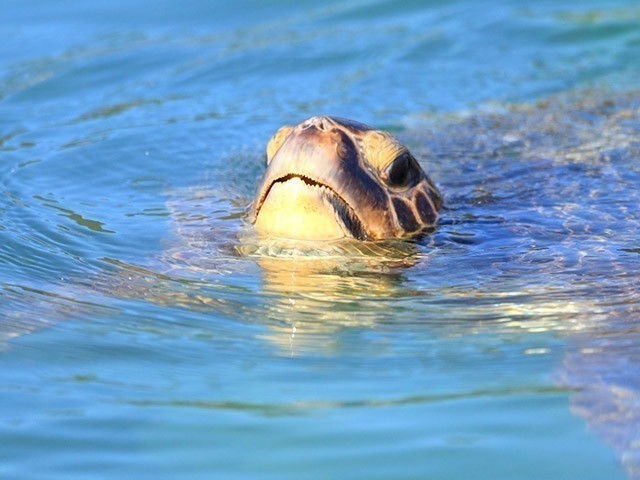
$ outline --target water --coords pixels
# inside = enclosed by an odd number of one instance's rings
[[[640,176],[640,9],[636,1],[452,2],[229,2],[25,2],[7,0],[0,16],[0,192],[0,477],[5,478],[453,478],[640,478],[639,190]],[[391,130],[410,146],[447,198],[438,231],[416,243],[384,245],[383,253],[342,256],[277,258],[274,244],[257,252],[242,217],[263,168],[263,147],[276,128],[319,113],[345,116]]]

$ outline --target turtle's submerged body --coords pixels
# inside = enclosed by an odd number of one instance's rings
[[[351,120],[319,115],[302,122],[294,127],[286,126],[279,129],[267,145],[267,169],[260,183],[248,217],[259,235],[292,239],[321,241],[349,238],[361,240],[375,240],[413,236],[436,224],[442,201],[439,192],[408,149],[390,134]]]

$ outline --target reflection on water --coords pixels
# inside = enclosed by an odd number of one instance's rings
[[[332,335],[336,330],[353,328],[371,328],[391,317],[388,301],[411,293],[406,290],[402,269],[416,263],[418,259],[411,255],[411,245],[405,244],[397,251],[389,251],[394,246],[362,245],[350,245],[351,249],[361,248],[356,252],[345,250],[341,255],[337,253],[329,257],[316,257],[317,251],[299,256],[293,255],[288,258],[265,256],[255,258],[262,271],[263,291],[273,299],[268,305],[264,313],[275,320],[270,324],[270,332],[264,337],[289,355],[332,348]],[[385,258],[385,253],[392,253],[396,258]],[[368,256],[361,254],[365,246]]]

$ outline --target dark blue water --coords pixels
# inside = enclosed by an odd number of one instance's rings
[[[59,2],[7,0],[0,15],[0,353],[0,478],[432,478],[595,479],[640,478],[640,213],[640,6],[637,1],[525,2],[420,1],[274,2]],[[243,216],[264,167],[263,149],[277,128],[318,114],[344,115],[392,131],[409,146],[445,195],[446,203],[437,232],[415,243],[362,246],[378,254],[315,257],[255,246]]]

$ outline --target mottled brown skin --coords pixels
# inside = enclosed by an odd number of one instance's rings
[[[249,216],[251,222],[260,224],[261,232],[268,234],[272,220],[262,209],[276,184],[280,192],[290,184],[317,190],[335,207],[332,213],[341,217],[340,224],[345,236],[364,240],[392,238],[412,236],[435,224],[442,201],[439,192],[409,151],[390,134],[354,121],[332,117],[320,116],[311,118],[293,127],[282,127],[270,141],[267,150],[267,169],[259,186]],[[277,210],[278,223],[286,212],[286,205]],[[295,227],[291,236],[296,237]],[[322,232],[318,232],[318,238],[322,238]]]

